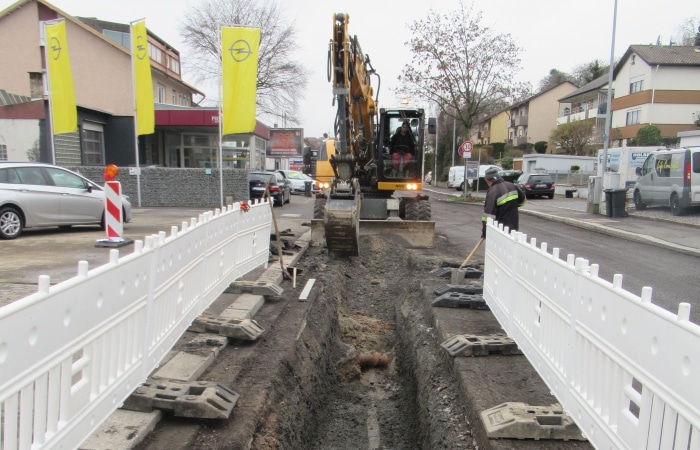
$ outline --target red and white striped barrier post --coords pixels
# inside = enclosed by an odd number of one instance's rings
[[[127,240],[122,237],[123,231],[122,201],[121,192],[121,183],[114,180],[118,174],[119,170],[116,165],[111,164],[106,166],[104,173],[105,187],[104,185],[105,197],[105,207],[104,222],[107,239],[98,240],[98,246],[119,246],[129,244],[132,240]]]
[[[105,181],[105,228],[108,240],[122,240],[123,226],[121,195],[121,184],[117,181]]]

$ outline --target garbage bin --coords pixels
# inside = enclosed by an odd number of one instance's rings
[[[305,196],[307,197],[311,197],[312,195],[312,181],[308,180],[307,179],[304,183],[305,187]]]
[[[565,198],[573,198],[573,194],[578,190],[574,188],[567,188],[565,191]]]
[[[606,204],[606,217],[627,217],[626,206],[626,199],[627,189],[604,189]]]

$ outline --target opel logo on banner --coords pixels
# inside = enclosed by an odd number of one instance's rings
[[[244,40],[237,40],[230,46],[229,52],[233,60],[237,62],[243,62],[252,54],[250,46],[248,42]]]
[[[144,36],[137,36],[136,41],[137,39],[136,46],[136,57],[140,60],[142,60],[147,57],[147,55],[146,46],[141,42],[144,40]]]
[[[51,50],[52,58],[53,60],[57,60],[59,59],[61,54],[62,48],[60,41],[56,37],[52,37],[51,40]]]

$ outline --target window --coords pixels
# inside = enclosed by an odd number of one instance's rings
[[[172,102],[171,104],[175,105],[179,104],[177,102],[177,91],[173,89],[172,92]]]
[[[166,67],[173,72],[179,74],[180,72],[180,65],[178,60],[172,56],[166,54]]]
[[[637,92],[641,92],[643,88],[643,80],[639,80],[631,83],[630,84],[630,88],[629,93],[632,94]]]
[[[124,47],[130,50],[131,48],[131,44],[130,33],[120,32],[121,31],[110,30],[104,29],[102,32],[106,37]]]
[[[42,169],[38,167],[21,167],[16,169],[22,184],[35,185],[47,185],[46,181],[42,173]]]
[[[85,165],[104,165],[104,143],[103,126],[96,123],[86,122],[83,125],[83,148],[82,163]]]
[[[165,104],[166,102],[166,89],[164,85],[158,84],[157,85],[157,103]]]
[[[639,124],[640,122],[640,111],[639,109],[627,112],[626,121],[626,125],[630,125]]]
[[[8,160],[8,156],[7,147],[5,144],[0,144],[0,161],[6,161]]]
[[[0,169],[0,183],[20,184],[19,177],[15,169],[10,168],[6,169]]]
[[[156,62],[161,65],[163,65],[162,52],[162,50],[151,43],[149,41],[148,45],[149,53],[150,58]]]
[[[61,187],[65,187],[83,189],[85,188],[85,183],[83,179],[73,174],[63,170],[54,168],[47,168],[46,170],[56,186]]]

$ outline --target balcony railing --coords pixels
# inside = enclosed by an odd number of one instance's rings
[[[527,136],[522,136],[513,139],[513,145],[515,146],[522,145],[527,143]]]
[[[528,116],[526,115],[522,115],[524,116],[519,116],[515,117],[514,122],[514,126],[527,126],[528,124]]]

